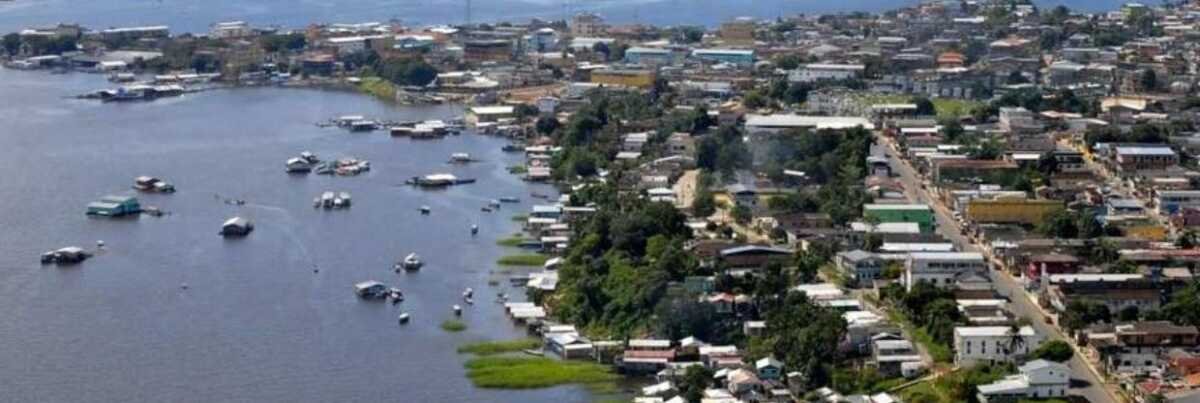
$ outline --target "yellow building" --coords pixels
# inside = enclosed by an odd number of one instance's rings
[[[653,71],[647,70],[595,70],[591,72],[591,82],[598,84],[623,86],[644,89],[648,89],[653,87],[655,79],[655,75]]]
[[[1040,222],[1049,214],[1064,208],[1063,202],[1054,200],[1020,199],[998,199],[994,200],[971,200],[967,205],[966,217],[978,223],[1010,223],[1034,225]]]
[[[1150,241],[1164,241],[1167,237],[1167,229],[1161,225],[1151,224],[1145,224],[1141,225],[1120,227],[1120,228],[1124,235],[1131,238],[1142,239]]]

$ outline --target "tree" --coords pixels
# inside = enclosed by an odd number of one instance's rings
[[[937,114],[936,107],[930,99],[926,97],[915,97],[910,101],[917,106],[916,114],[923,116],[934,116]]]
[[[1189,229],[1183,232],[1176,240],[1176,244],[1179,248],[1186,249],[1190,249],[1200,245],[1200,235],[1194,230]]]
[[[1100,303],[1088,300],[1074,300],[1069,303],[1061,318],[1062,325],[1070,332],[1073,333],[1091,324],[1099,322],[1108,322],[1111,318],[1111,314],[1106,306]]]
[[[547,136],[552,134],[561,126],[557,118],[550,116],[543,116],[537,120],[536,124],[535,124],[537,132]]]
[[[712,193],[706,189],[704,189],[696,193],[692,206],[692,212],[695,217],[708,217],[716,212],[716,202]]]
[[[756,109],[761,108],[767,105],[767,100],[759,91],[755,90],[751,90],[746,93],[743,99],[743,105],[748,108],[752,109]]]
[[[802,379],[806,380],[807,386],[824,385],[829,383],[828,363],[836,362],[838,345],[846,333],[846,324],[841,315],[836,312],[812,303],[801,293],[788,293],[780,305],[766,313],[766,321],[770,324],[762,336],[751,339],[749,351],[753,357],[764,357],[770,355],[778,358],[792,371],[798,372]]]
[[[1052,340],[1043,344],[1032,352],[1030,358],[1033,359],[1043,359],[1058,362],[1065,362],[1070,360],[1073,356],[1074,350],[1066,341],[1060,340]]]
[[[1157,73],[1152,69],[1145,69],[1139,77],[1139,83],[1142,89],[1148,91],[1152,91],[1156,89],[1158,84]]]
[[[1078,222],[1074,214],[1066,210],[1058,210],[1048,214],[1037,226],[1037,231],[1044,235],[1057,238],[1077,238],[1079,234]]]
[[[1139,320],[1139,309],[1135,306],[1129,306],[1122,309],[1118,312],[1118,320],[1122,322],[1133,322]]]
[[[735,222],[742,224],[747,224],[753,219],[753,215],[749,207],[743,205],[739,205],[734,207],[731,213],[733,218],[734,218]]]
[[[679,386],[680,393],[688,403],[699,403],[704,396],[703,392],[710,386],[713,378],[713,372],[709,369],[702,365],[693,365],[688,367]]]

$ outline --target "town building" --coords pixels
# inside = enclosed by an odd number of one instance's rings
[[[933,211],[928,205],[922,204],[868,204],[863,206],[863,213],[864,219],[870,220],[874,220],[879,223],[917,223],[922,232],[932,232],[936,223]]]
[[[976,327],[955,327],[954,335],[955,364],[961,366],[970,366],[978,364],[987,364],[1010,363],[1021,359],[1041,345],[1044,340],[1044,336],[1040,335],[1030,326],[1024,326],[1017,328],[1010,326],[980,326]]]
[[[1037,399],[1060,398],[1067,396],[1071,374],[1070,368],[1064,364],[1040,359],[1029,362],[1018,367],[1018,374],[1009,376],[995,382],[978,386],[977,398],[982,403],[1003,403],[1027,399]]]
[[[907,290],[911,290],[918,283],[924,282],[937,287],[946,288],[953,288],[959,279],[975,275],[981,275],[987,272],[987,264],[982,254],[975,252],[919,252],[910,254],[905,264],[905,270],[903,282]]]
[[[788,80],[797,83],[812,83],[820,81],[830,81],[845,80],[861,78],[865,70],[865,66],[861,64],[836,64],[814,63],[801,66],[788,74]]]
[[[1200,343],[1200,333],[1195,326],[1179,326],[1166,321],[1144,321],[1122,324],[1096,324],[1083,331],[1086,345],[1097,353],[1104,370],[1110,374],[1143,375],[1163,372],[1166,362],[1165,353],[1173,349],[1194,350]]]

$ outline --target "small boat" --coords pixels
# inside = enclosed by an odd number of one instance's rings
[[[481,208],[482,213],[483,212],[492,212],[493,210],[492,208],[488,206],[485,206]]]
[[[471,156],[466,153],[453,153],[450,158],[450,162],[455,163],[467,163],[472,161]]]
[[[505,152],[517,152],[524,151],[524,148],[520,146],[514,144],[510,144],[502,147],[501,150]]]
[[[468,297],[464,299],[464,302],[469,305],[473,305],[474,304],[473,299],[474,298]]]
[[[347,192],[339,192],[337,199],[342,201],[342,203],[343,207],[347,207],[351,206],[351,195]]]
[[[320,196],[321,204],[325,209],[329,209],[334,207],[334,201],[335,197],[334,193],[330,191],[326,191]]]
[[[544,356],[544,352],[540,350],[530,349],[526,349],[521,351],[525,354],[536,356]]]
[[[478,234],[479,229],[477,225],[472,225],[471,228],[471,235],[473,235],[473,236]]]
[[[153,206],[147,206],[142,209],[142,214],[144,214],[155,217],[160,217],[164,215],[164,212],[160,208]]]
[[[418,270],[423,267],[423,263],[420,258],[416,253],[410,253],[399,263],[400,267],[406,270]]]
[[[473,289],[468,287],[464,292],[463,294],[464,298],[469,298],[473,297]]]
[[[399,324],[406,324],[408,323],[410,319],[410,315],[407,313],[402,313],[398,316],[398,320]]]
[[[431,210],[431,208],[430,207],[426,205],[427,206],[421,206],[420,209],[419,208],[421,214],[426,215],[430,214]]]
[[[499,201],[506,203],[519,203],[520,199],[516,197],[502,197],[498,199],[500,200]]]
[[[499,200],[494,199],[489,201],[489,207],[490,207],[494,209],[499,209],[501,206],[501,201]]]
[[[453,311],[456,317],[457,316],[461,316],[462,314],[462,310],[461,306],[457,305],[454,305],[453,307]]]

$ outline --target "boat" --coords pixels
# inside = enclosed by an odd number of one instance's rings
[[[352,203],[351,202],[351,195],[347,192],[339,192],[338,196],[336,200],[341,200],[343,207],[350,207]]]
[[[40,258],[41,264],[58,264],[62,265],[79,263],[91,257],[91,253],[87,252],[83,249],[79,247],[66,247],[43,253]]]
[[[481,208],[482,213],[483,212],[492,212],[493,210],[491,207],[485,206]]]
[[[379,125],[375,121],[367,120],[358,120],[351,122],[347,125],[348,129],[352,132],[368,132],[373,131],[377,129]]]
[[[471,234],[473,235],[477,235],[479,229],[477,225],[472,225],[471,228]]]
[[[455,315],[456,316],[461,316],[462,314],[462,310],[461,306],[457,305],[453,305],[453,307],[452,308]]]
[[[544,356],[544,351],[532,349],[526,349],[521,351],[525,354],[536,356]]]
[[[358,283],[354,285],[355,292],[360,298],[369,299],[381,299],[386,297],[388,287],[377,281],[366,281]]]
[[[225,237],[239,237],[248,235],[254,228],[253,223],[249,220],[242,217],[233,217],[224,222],[220,234]]]
[[[170,193],[175,192],[175,187],[171,184],[156,177],[144,176],[135,177],[133,188],[140,191],[147,192]]]
[[[464,297],[464,302],[469,305],[474,305],[473,298],[469,297],[466,297],[465,299]]]
[[[502,146],[501,150],[505,152],[519,152],[524,151],[524,148],[520,146],[512,144]]]
[[[400,267],[404,269],[409,271],[418,270],[423,267],[423,262],[420,258],[416,253],[410,253],[399,263]]]
[[[419,210],[422,213],[420,214],[426,215],[430,214],[431,210],[431,209],[429,206],[425,205],[426,206],[421,206]]]
[[[467,153],[453,153],[450,158],[450,162],[455,163],[467,163],[472,161],[471,156]]]
[[[489,201],[489,207],[490,207],[494,209],[499,209],[501,206],[501,201],[499,200],[494,199]]]
[[[398,317],[398,323],[401,324],[406,324],[408,323],[410,319],[410,315],[407,313],[401,313]]]
[[[473,289],[469,287],[463,293],[464,298],[469,298],[473,297]]]
[[[160,217],[164,215],[164,212],[160,208],[153,206],[147,206],[142,209],[142,214],[143,214],[155,217]]]
[[[518,203],[520,202],[520,198],[514,197],[502,197],[498,200],[504,203]]]
[[[331,209],[334,205],[334,199],[335,197],[333,192],[327,191],[322,194],[320,198],[322,207],[326,209]]]

